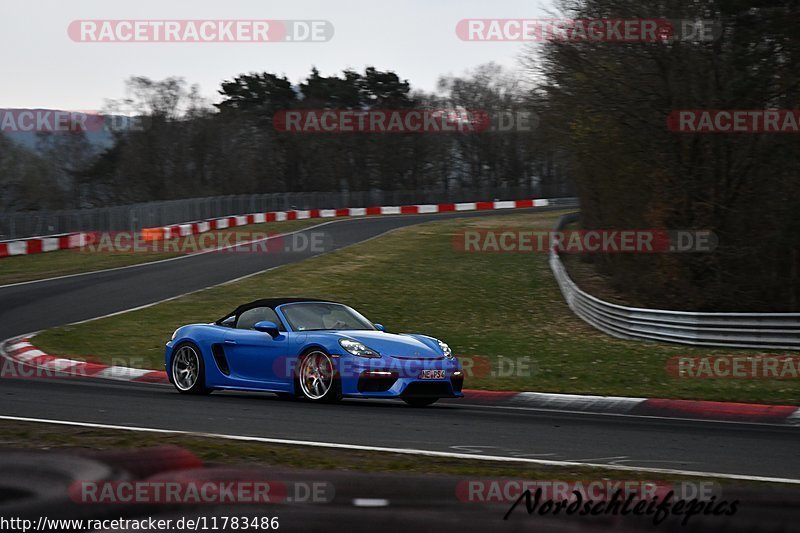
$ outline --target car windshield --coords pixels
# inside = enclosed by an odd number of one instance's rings
[[[306,303],[296,303],[283,305],[280,309],[289,324],[294,331],[332,330],[372,330],[376,329],[367,319],[352,309],[342,304],[310,302]]]

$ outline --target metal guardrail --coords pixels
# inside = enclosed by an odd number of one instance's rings
[[[549,255],[549,264],[567,304],[576,315],[592,326],[610,335],[623,339],[659,341],[699,346],[800,350],[800,313],[720,313],[690,312],[628,307],[604,301],[581,290],[569,276],[557,252],[551,248]],[[578,213],[561,216],[555,230],[560,231],[568,224],[578,220]]]

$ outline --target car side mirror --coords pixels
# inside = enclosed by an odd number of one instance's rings
[[[258,321],[254,326],[255,330],[269,334],[270,336],[274,338],[278,336],[279,332],[278,326],[274,322],[270,321]]]
[[[382,332],[385,331],[385,327],[382,324],[376,323],[374,324],[373,324],[375,328]]]

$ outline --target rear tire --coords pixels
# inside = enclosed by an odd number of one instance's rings
[[[175,387],[181,394],[192,394],[196,395],[209,394],[212,390],[205,387],[205,378],[203,358],[198,347],[192,343],[183,343],[175,348],[171,362],[170,374]]]
[[[431,405],[436,402],[437,402],[439,398],[402,398],[405,403],[412,407],[425,407]]]

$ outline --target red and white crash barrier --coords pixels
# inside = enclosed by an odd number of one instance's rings
[[[16,240],[0,241],[0,258],[21,255],[27,255],[40,253],[81,247],[92,243],[96,236],[96,232],[76,232],[63,234],[46,236],[41,236]]]
[[[528,200],[495,201],[437,204],[426,204],[395,206],[384,206],[349,208],[300,210],[259,213],[225,217],[174,225],[142,229],[142,236],[144,241],[170,239],[203,233],[209,231],[225,229],[248,225],[291,220],[344,217],[413,214],[422,214],[486,210],[516,209],[520,208],[543,207],[549,205],[548,199],[530,199]]]
[[[327,209],[296,210],[246,214],[151,228],[144,228],[141,233],[143,241],[165,240],[219,230],[255,224],[293,220],[324,218],[438,213],[483,210],[494,210],[542,207],[549,205],[548,199],[530,199],[524,200],[409,205]],[[98,232],[79,232],[38,237],[0,242],[0,258],[12,256],[25,255],[82,247],[91,244],[96,240]]]

